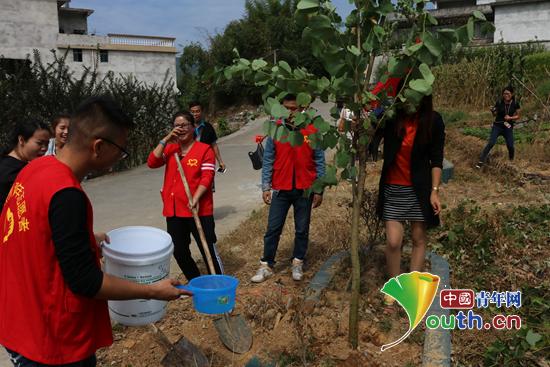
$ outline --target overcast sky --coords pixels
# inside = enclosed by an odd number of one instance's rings
[[[199,42],[206,44],[207,35],[222,31],[230,21],[241,18],[244,13],[244,0],[106,0],[72,0],[70,6],[76,8],[84,8],[93,9],[94,13],[89,17],[88,24],[89,33],[104,35],[111,33],[175,37],[178,48],[191,42]],[[348,0],[332,0],[341,15],[346,16],[352,10]]]

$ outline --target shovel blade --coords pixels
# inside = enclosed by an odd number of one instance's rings
[[[165,367],[209,367],[210,365],[208,360],[200,350],[185,337],[181,337],[179,341],[173,345],[171,349],[161,361],[161,365]]]
[[[214,320],[214,325],[223,344],[230,350],[236,353],[241,354],[248,352],[251,348],[253,339],[252,332],[241,315],[230,316],[227,314],[218,319]]]

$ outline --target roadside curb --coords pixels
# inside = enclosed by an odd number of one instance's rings
[[[423,355],[422,362],[422,367],[450,367],[451,363],[451,341],[450,330],[440,329],[430,329],[426,328],[425,334]],[[432,304],[427,313],[439,317],[443,315],[447,318],[449,317],[449,310],[440,308],[440,291],[445,288],[450,289],[450,267],[447,261],[440,256],[430,252],[427,257],[431,262],[431,272],[440,277],[440,281],[439,288]]]

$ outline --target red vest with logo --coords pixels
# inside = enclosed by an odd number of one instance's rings
[[[317,172],[314,157],[314,152],[308,142],[308,135],[316,132],[316,129],[311,125],[300,131],[304,136],[304,141],[301,145],[293,147],[289,142],[283,143],[274,140],[275,148],[275,157],[273,166],[272,181],[272,188],[275,190],[293,190],[293,177],[294,179],[294,188],[299,189],[309,189],[317,177]]]
[[[82,190],[80,184],[70,169],[54,157],[50,156],[34,160],[20,172],[8,196],[0,218],[0,344],[34,361],[45,364],[68,364],[88,358],[100,348],[112,344],[112,333],[106,301],[87,298],[74,294],[64,281],[55,252],[48,216],[50,202],[54,194],[65,188],[75,188]],[[91,251],[95,254],[99,268],[99,254],[93,234],[93,215],[91,205],[87,198],[87,217]]]

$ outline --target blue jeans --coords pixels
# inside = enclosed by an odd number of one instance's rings
[[[44,364],[32,361],[17,353],[6,348],[5,348],[8,353],[10,359],[14,366],[15,367],[54,367],[54,365],[49,365]],[[59,365],[55,365],[57,367],[96,367],[96,357],[97,356],[93,355],[88,358],[81,361],[68,364]]]
[[[513,160],[515,151],[514,146],[513,127],[507,128],[504,124],[498,123],[499,124],[494,123],[492,127],[491,135],[487,144],[483,150],[480,157],[480,162],[485,163],[485,162],[490,151],[494,146],[499,136],[501,135],[504,137],[508,151],[510,160]]]
[[[275,258],[280,238],[290,206],[294,207],[295,235],[293,257],[302,260],[305,258],[308,245],[309,229],[311,215],[312,197],[305,197],[303,190],[292,189],[294,190],[287,190],[273,191],[272,200],[269,211],[267,230],[264,237],[264,254],[261,260],[268,263],[271,267],[275,265]]]

